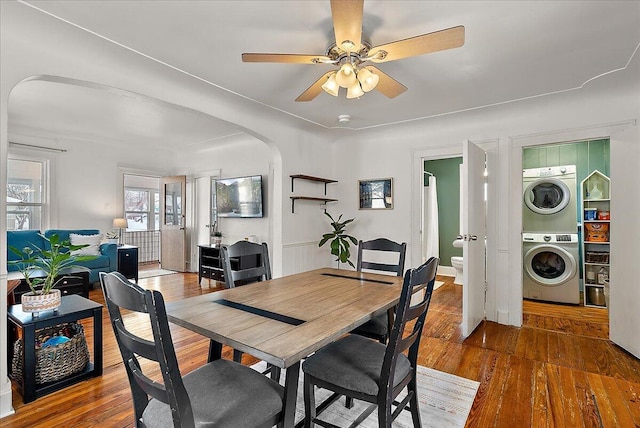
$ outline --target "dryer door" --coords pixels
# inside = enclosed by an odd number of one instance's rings
[[[577,260],[573,255],[560,246],[548,244],[542,244],[533,247],[526,252],[524,258],[524,268],[525,272],[529,278],[540,285],[552,287],[562,285],[575,276],[577,272]]]
[[[550,177],[545,177],[531,182],[524,191],[524,201],[526,206],[532,211],[538,214],[548,215],[557,213],[563,210],[569,204],[571,197],[570,189],[565,182],[559,179]]]

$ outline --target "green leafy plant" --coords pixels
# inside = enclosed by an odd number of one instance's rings
[[[108,239],[118,239],[119,235],[118,232],[114,231],[109,232],[105,233],[105,238]]]
[[[323,237],[317,246],[321,247],[330,240],[331,254],[335,256],[339,268],[339,263],[347,263],[353,267],[355,267],[350,258],[350,241],[355,245],[359,244],[356,238],[347,234],[345,230],[347,225],[356,219],[353,218],[342,221],[342,213],[336,221],[329,213],[325,212],[325,215],[330,219],[333,230],[332,232],[323,234]]]
[[[21,249],[11,246],[9,248],[12,252],[19,256],[19,260],[8,261],[8,264],[16,265],[34,294],[48,294],[57,284],[63,280],[63,276],[70,268],[88,269],[76,263],[93,260],[98,256],[72,254],[72,252],[87,247],[89,244],[75,245],[71,244],[70,240],[60,240],[58,235],[54,234],[49,238],[39,234],[43,239],[49,243],[49,249],[39,247],[35,245]]]

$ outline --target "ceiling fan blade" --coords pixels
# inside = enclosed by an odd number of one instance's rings
[[[242,53],[242,62],[254,62],[277,63],[301,63],[305,64],[328,63],[334,63],[328,56],[322,55],[287,54],[265,53]]]
[[[336,39],[336,43],[339,47],[343,47],[343,41],[352,41],[354,46],[352,50],[359,51],[361,44],[363,9],[364,0],[331,0],[331,6],[334,29]]]
[[[460,47],[464,44],[465,36],[465,26],[459,26],[430,33],[374,47],[370,49],[369,54],[370,60],[375,63],[386,62],[443,50]],[[376,52],[383,51],[387,52],[386,56],[376,58]]]
[[[315,82],[294,100],[297,102],[311,101],[323,91],[322,86],[327,80],[330,75],[336,71],[329,71],[323,75]]]
[[[365,66],[369,71],[379,76],[379,81],[376,87],[377,90],[389,98],[393,98],[403,93],[408,89],[406,87],[377,68],[373,66]]]

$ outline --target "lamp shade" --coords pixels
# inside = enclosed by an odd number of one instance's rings
[[[364,92],[360,86],[360,84],[356,81],[353,85],[349,86],[347,90],[347,94],[346,98],[349,99],[357,98],[363,95],[365,93]]]
[[[361,87],[364,92],[368,92],[374,89],[377,85],[379,81],[379,76],[373,73],[366,68],[363,68],[357,72],[357,78],[360,83]]]
[[[321,86],[324,91],[329,94],[333,96],[338,96],[339,89],[339,85],[336,81],[336,74],[334,71],[329,77],[325,83]]]
[[[357,80],[355,71],[353,67],[350,63],[346,63],[341,66],[340,70],[336,74],[336,81],[340,87],[348,88],[351,87]]]
[[[117,218],[113,220],[113,228],[116,229],[126,229],[128,226],[127,220],[124,218]]]

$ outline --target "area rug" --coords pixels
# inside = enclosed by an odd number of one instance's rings
[[[434,284],[434,290],[436,290],[443,285],[445,284],[443,283],[445,282],[441,281],[436,280]]]
[[[464,427],[480,383],[476,381],[471,380],[422,366],[418,366],[417,371],[418,377],[417,382],[422,426],[432,428],[460,428]],[[369,403],[354,399],[354,407],[348,410],[344,405],[344,399],[340,398],[319,415],[321,420],[343,427],[348,427],[363,411],[369,407]],[[304,418],[303,383],[303,375],[301,371],[299,381],[296,409],[296,423]],[[410,412],[404,410],[393,423],[394,428],[413,428]],[[359,425],[365,428],[378,428],[377,413],[373,412],[368,418]],[[316,389],[316,402],[319,403],[331,394],[328,390]],[[263,372],[266,368],[266,362],[260,362],[250,367]]]
[[[139,279],[149,278],[152,277],[168,275],[177,273],[177,272],[169,270],[161,269],[152,269],[150,270],[145,270],[139,271]]]

